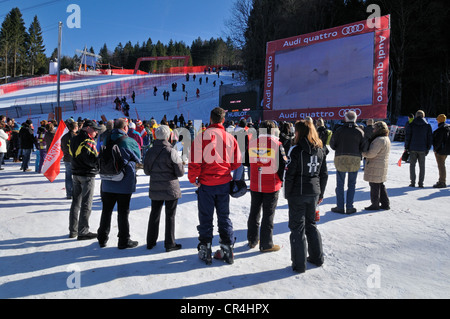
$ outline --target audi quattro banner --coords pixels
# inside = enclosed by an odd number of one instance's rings
[[[379,25],[373,27],[368,25],[368,21],[363,21],[299,36],[274,41],[267,43],[266,68],[263,103],[264,107],[264,118],[280,121],[293,121],[303,119],[309,116],[314,119],[322,118],[326,120],[342,120],[347,110],[354,110],[360,119],[376,118],[381,119],[387,117],[389,64],[390,22],[390,15],[379,18]]]

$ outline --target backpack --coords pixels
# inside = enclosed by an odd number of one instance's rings
[[[127,136],[123,136],[115,141],[112,141],[110,138],[106,144],[101,146],[98,159],[100,172],[99,171],[101,180],[110,181],[120,181],[124,178],[124,173],[125,161],[123,160],[121,152],[118,144],[128,137]]]

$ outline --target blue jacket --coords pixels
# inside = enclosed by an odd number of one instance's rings
[[[405,149],[410,151],[427,152],[430,150],[433,142],[431,125],[423,118],[415,118],[406,128],[405,145]]]
[[[118,145],[121,151],[122,157],[126,163],[124,171],[124,176],[123,180],[118,182],[112,181],[102,181],[101,189],[104,192],[122,194],[133,194],[136,190],[137,179],[136,176],[136,163],[141,163],[141,155],[138,144],[133,138],[127,137],[120,143]],[[117,129],[114,129],[111,134],[111,135],[106,138],[104,142],[107,143],[111,138],[114,142],[121,137],[126,136],[125,132]]]

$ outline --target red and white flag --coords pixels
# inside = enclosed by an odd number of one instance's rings
[[[58,126],[58,128],[51,145],[48,151],[46,156],[42,167],[42,171],[45,177],[52,183],[60,173],[60,164],[63,154],[61,147],[61,139],[65,134],[69,132],[63,120],[61,120]]]

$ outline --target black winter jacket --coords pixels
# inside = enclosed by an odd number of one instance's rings
[[[77,136],[70,140],[69,145],[69,150],[72,157],[71,162],[73,175],[82,176],[93,177],[99,173],[98,162],[98,153],[96,147],[96,142],[90,137],[86,131],[81,130]]]
[[[443,123],[439,123],[438,127],[433,133],[433,144],[434,152],[435,152],[440,155],[450,155],[450,141],[447,142],[447,137],[449,133],[450,129],[450,125]]]
[[[34,146],[36,141],[33,130],[29,126],[24,124],[20,130],[19,133],[20,145],[21,149],[33,149]]]
[[[300,196],[304,195],[309,196],[319,195],[319,199],[323,198],[328,178],[328,176],[325,151],[321,148],[313,148],[306,138],[303,138],[299,143],[291,148],[288,155],[288,164],[286,165],[285,180],[285,197],[288,199],[292,197]]]
[[[71,162],[71,157],[69,149],[69,144],[72,139],[72,138],[76,136],[76,133],[72,132],[67,132],[61,139],[61,148],[64,154],[63,159],[64,162]]]
[[[428,152],[431,148],[433,140],[432,137],[432,129],[430,124],[428,124],[426,120],[422,118],[416,118],[406,127],[405,144],[405,149],[411,151],[415,151]]]

